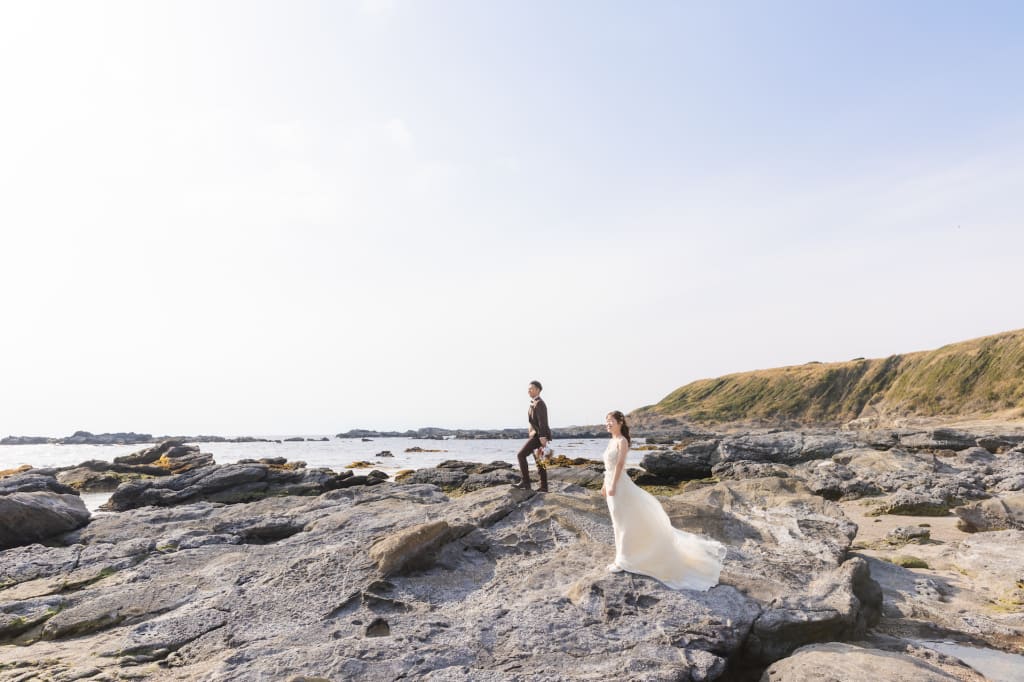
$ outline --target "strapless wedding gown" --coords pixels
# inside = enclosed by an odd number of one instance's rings
[[[675,589],[706,590],[717,584],[727,549],[720,543],[673,527],[667,514],[658,500],[635,484],[623,470],[614,495],[606,497],[614,529],[616,555],[614,565],[626,571],[650,576]],[[603,455],[605,470],[605,488],[610,488],[618,456],[619,439],[612,438]]]

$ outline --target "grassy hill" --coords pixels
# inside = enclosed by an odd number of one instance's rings
[[[911,416],[1015,419],[1024,417],[1024,329],[948,345],[936,350],[889,356],[882,359],[863,359],[834,363],[817,363],[739,373],[692,382],[674,391],[657,404],[638,409],[630,415],[637,424],[651,425],[673,419],[709,423],[742,421],[759,422],[798,421],[808,423],[841,423],[862,417],[886,419]]]

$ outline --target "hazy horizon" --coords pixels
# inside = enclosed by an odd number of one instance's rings
[[[0,342],[0,434],[62,436],[77,430],[191,435],[334,434],[352,429],[513,428],[525,425],[526,383],[539,378],[556,426],[599,424],[606,412],[650,405],[689,381],[755,369],[907,353],[1024,327],[1011,293],[1024,244],[1024,92],[1018,87],[1024,5],[995,1],[971,5],[863,2],[590,3],[353,0],[349,2],[154,2],[0,4],[0,150],[0,291],[4,321]]]

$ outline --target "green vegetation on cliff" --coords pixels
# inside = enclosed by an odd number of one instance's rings
[[[1024,329],[948,345],[936,350],[897,355],[881,359],[861,359],[836,363],[817,363],[739,373],[691,382],[668,395],[659,403],[636,410],[631,416],[640,423],[652,423],[672,418],[704,422],[796,420],[803,422],[841,423],[861,417],[948,416],[980,418],[992,417],[1011,418],[1024,417]]]

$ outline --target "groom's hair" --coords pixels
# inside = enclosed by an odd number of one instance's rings
[[[534,380],[530,382],[530,384],[538,389],[538,391],[542,391],[544,389],[543,388],[540,382],[536,380]]]

